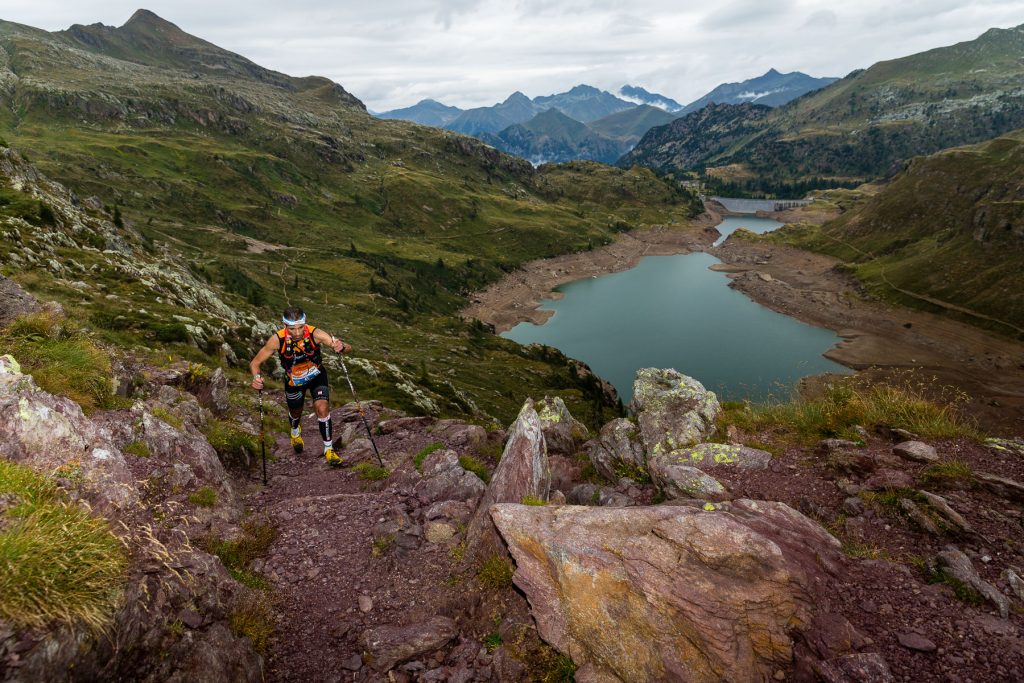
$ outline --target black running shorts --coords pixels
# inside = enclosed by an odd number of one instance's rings
[[[289,386],[287,378],[285,381],[285,394],[288,407],[293,410],[303,408],[306,392],[308,391],[313,401],[325,400],[329,400],[330,390],[326,370],[322,368],[319,374],[311,380],[305,384],[297,387]]]

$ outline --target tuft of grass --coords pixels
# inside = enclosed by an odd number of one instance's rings
[[[521,498],[521,504],[529,506],[544,506],[548,503],[541,498],[534,496],[528,495]]]
[[[502,590],[511,587],[514,570],[511,564],[505,557],[495,554],[482,562],[477,571],[477,578],[479,582],[483,587],[494,590]]]
[[[422,465],[426,458],[432,453],[444,447],[444,443],[440,442],[436,442],[426,446],[416,453],[413,459],[415,467],[418,471],[422,471]]]
[[[975,424],[960,413],[959,406],[965,398],[959,394],[938,390],[929,384],[907,378],[891,383],[870,383],[855,376],[838,379],[827,385],[820,396],[760,404],[727,402],[717,422],[720,428],[732,423],[747,432],[775,431],[797,443],[810,445],[825,437],[858,438],[853,428],[857,425],[882,423],[911,431],[927,438],[940,439],[963,437],[978,439],[980,435]],[[934,399],[936,393],[943,395],[943,399]]]
[[[145,441],[141,440],[135,440],[130,443],[124,448],[124,452],[134,455],[141,458],[147,458],[151,456],[151,451]]]
[[[203,431],[208,441],[215,450],[222,461],[228,465],[235,464],[243,466],[247,466],[253,462],[255,454],[259,451],[259,437],[248,432],[239,423],[229,420],[213,419],[208,421]],[[272,445],[267,451],[273,452]]]
[[[0,336],[0,355],[9,353],[16,358],[26,373],[31,374],[37,385],[45,391],[72,399],[87,413],[99,408],[113,407],[115,403],[109,355],[69,322],[60,320],[50,313],[43,312],[25,316],[13,322]]]
[[[383,555],[393,546],[395,539],[392,534],[385,534],[374,538],[371,545],[371,555],[376,558]]]
[[[390,470],[384,467],[366,461],[358,463],[352,468],[358,475],[360,479],[367,481],[378,481],[386,479],[390,474]]]
[[[266,654],[275,626],[274,612],[265,597],[257,594],[247,593],[236,600],[230,609],[229,618],[230,628],[236,635],[249,638],[253,644],[254,649],[262,655]]]
[[[199,507],[210,508],[216,506],[218,499],[216,491],[212,488],[208,486],[204,486],[187,497],[188,501]]]
[[[128,563],[127,555],[121,541],[113,534],[104,520],[94,517],[82,506],[68,502],[59,488],[50,480],[26,467],[0,459],[0,498],[6,502],[0,509],[0,603],[0,620],[8,621],[20,627],[41,628],[53,622],[82,625],[100,632],[109,626],[118,602]]]
[[[486,464],[472,455],[465,454],[458,458],[459,464],[466,470],[473,473],[486,483],[490,483],[491,474]]]
[[[631,463],[627,463],[622,461],[616,461],[614,465],[614,472],[620,478],[628,478],[642,485],[650,483],[651,479],[648,471]]]
[[[492,652],[502,644],[503,640],[499,632],[493,632],[484,637],[483,644],[488,653]]]
[[[941,583],[948,586],[953,592],[957,599],[969,605],[977,607],[983,605],[985,601],[983,596],[970,586],[946,573],[941,569],[929,563],[925,558],[918,556],[912,556],[909,563],[918,570],[929,584]]]
[[[159,405],[152,407],[151,411],[152,415],[163,421],[176,429],[182,429],[184,423],[182,419],[164,407]]]
[[[935,463],[928,467],[919,474],[918,479],[922,485],[935,485],[965,488],[971,488],[977,483],[972,469],[966,462],[956,459]]]
[[[212,537],[202,540],[197,544],[202,549],[220,558],[225,567],[234,579],[252,588],[266,590],[268,585],[265,579],[259,574],[251,570],[251,564],[257,558],[265,554],[277,536],[277,531],[270,522],[263,520],[250,520],[242,524],[242,536],[233,540],[224,540]]]

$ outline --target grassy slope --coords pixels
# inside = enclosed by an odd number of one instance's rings
[[[1011,324],[1007,325],[945,308],[943,312],[1004,333],[1019,334],[1012,326],[1024,327],[1024,195],[1019,181],[1024,175],[1024,131],[1018,131],[983,144],[956,148],[918,159],[874,196],[822,227],[788,226],[772,238],[839,257],[851,264],[858,276],[879,295],[905,304],[942,312],[942,308],[900,292],[896,288],[932,298]]]
[[[328,86],[298,91],[261,81],[138,65],[80,49],[67,39],[2,22],[0,26],[0,62],[16,75],[1,92],[0,134],[46,173],[84,196],[96,195],[109,207],[116,205],[151,245],[180,253],[181,260],[216,285],[245,293],[270,321],[285,302],[303,304],[315,321],[347,338],[368,358],[391,361],[432,391],[445,413],[469,412],[446,382],[461,390],[486,414],[508,421],[525,395],[558,390],[585,416],[592,404],[561,363],[524,352],[513,343],[475,332],[454,316],[467,294],[525,261],[607,243],[616,224],[684,223],[693,210],[690,198],[646,171],[622,171],[589,163],[534,171],[529,165],[460,136],[403,122],[375,120]],[[105,303],[103,321],[119,313],[133,321],[139,306],[166,319],[172,314],[134,283],[117,285],[132,294],[131,307]],[[392,379],[361,377],[365,393],[415,410]],[[107,336],[125,344],[140,333],[151,344],[151,333],[130,323]],[[24,283],[61,294],[44,276],[23,275]],[[274,251],[247,250],[248,239],[274,244]],[[65,291],[66,303],[82,298]]]

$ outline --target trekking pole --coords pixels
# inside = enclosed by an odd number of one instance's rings
[[[373,449],[381,467],[384,467],[383,462],[376,445],[363,408],[359,400],[350,377],[342,354],[338,355],[348,384],[354,399],[357,405],[358,411],[373,447]]]
[[[259,396],[260,430],[260,438],[262,462],[262,467],[263,485],[267,487],[266,457],[264,420],[263,401],[263,390],[259,389]]]

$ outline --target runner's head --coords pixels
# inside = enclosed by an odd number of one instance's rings
[[[301,308],[294,306],[290,306],[283,310],[282,319],[290,337],[302,337],[304,333],[306,324],[306,318],[305,314]]]

